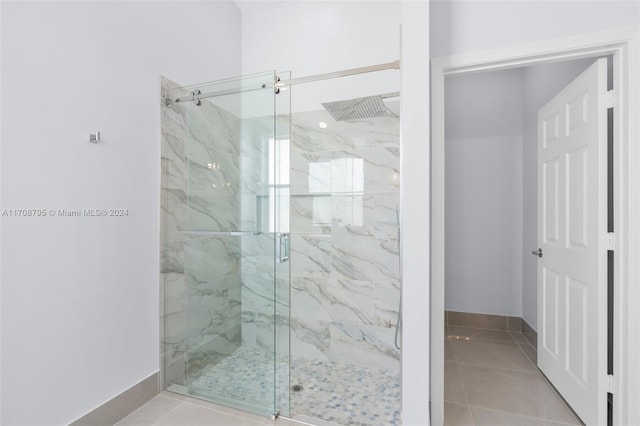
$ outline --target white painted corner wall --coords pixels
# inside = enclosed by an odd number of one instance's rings
[[[2,217],[1,326],[2,425],[68,424],[159,370],[159,151],[160,75],[188,84],[240,75],[240,14],[234,2],[131,2],[37,2],[1,1],[1,131],[0,164],[2,175],[0,194],[2,209],[47,209],[119,208],[129,210],[126,217]],[[103,138],[99,144],[88,143],[88,134],[100,130]],[[205,17],[206,24],[193,24],[196,17]]]
[[[620,27],[635,25],[640,22],[640,3],[636,0],[559,0],[549,1],[527,0],[432,0],[430,4],[431,12],[431,58],[442,57],[467,52],[495,49],[502,47],[516,46],[532,42]]]
[[[445,250],[445,310],[516,316],[521,316],[535,329],[537,325],[537,260],[530,253],[537,245],[537,111],[558,92],[591,64],[594,59],[581,59],[491,72],[452,76],[446,79],[445,92],[445,180],[446,239]]]
[[[522,299],[522,197],[523,69],[511,69],[492,72],[447,77],[445,86],[445,310],[521,317]]]
[[[498,48],[537,42],[548,39],[640,24],[640,1],[566,1],[542,2],[525,0],[509,2],[501,1],[436,0],[430,2],[431,52],[432,58],[482,51],[493,51]],[[523,222],[522,261],[523,267],[522,290],[522,314],[529,324],[536,327],[536,300],[535,283],[531,273],[535,267],[529,258],[530,246],[535,245],[537,237],[533,233],[531,213],[537,204],[532,201],[536,174],[531,174],[532,163],[523,160]],[[558,73],[556,77],[559,84],[574,73],[570,68],[549,64],[548,69]],[[527,128],[530,124],[525,117],[525,143],[523,147],[523,158],[530,157],[531,146],[526,141],[531,139],[531,133]],[[549,89],[537,93],[525,107],[525,113],[538,107],[539,97]],[[529,75],[525,75],[525,85],[531,92],[534,70]],[[550,90],[556,84],[545,84]],[[539,70],[541,81],[545,78]]]
[[[403,312],[402,321],[402,425],[407,426],[421,426],[432,424],[432,409],[438,410],[438,400],[433,401],[431,391],[432,372],[430,338],[443,338],[440,333],[430,337],[431,317],[430,303],[432,296],[430,282],[431,230],[430,189],[431,185],[430,106],[429,20],[430,4],[426,2],[405,1],[402,10],[402,81],[401,118],[401,212],[403,280],[402,297]]]

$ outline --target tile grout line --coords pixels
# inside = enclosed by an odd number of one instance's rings
[[[561,395],[551,383],[545,375],[538,369],[541,377],[545,383],[552,392],[558,399],[565,408],[570,415],[575,421],[577,425],[584,425],[584,423],[578,418],[577,414],[574,414],[574,411]]]
[[[583,424],[576,416],[573,411],[573,410],[559,393],[551,384],[547,378],[540,370],[536,363],[531,359],[529,357],[522,347],[521,343],[517,341],[519,349],[523,352],[524,355],[535,368],[535,374],[541,377],[547,386],[551,389],[552,393],[556,396],[563,406],[578,425]],[[533,347],[529,341],[525,340],[522,344],[527,344],[531,346],[537,353],[537,349]]]
[[[161,394],[157,394],[155,397],[148,401],[147,402],[130,413],[125,417],[118,421],[114,426],[118,426],[119,425],[128,418],[132,416],[136,413],[143,410],[150,402],[159,397],[163,398],[167,398]],[[151,424],[155,424],[167,414],[173,411],[177,406],[172,408],[166,413],[159,418],[154,420]],[[166,399],[170,399],[172,398],[168,398]],[[125,425],[127,424],[125,421]]]
[[[476,368],[490,369],[494,370],[510,372],[527,374],[535,376],[539,374],[537,371],[529,371],[503,368],[491,366],[480,364],[467,363],[463,362],[458,362],[457,364],[464,366]]]
[[[459,365],[457,358],[455,354],[455,351],[452,351],[453,358],[455,359],[456,369],[457,374],[461,384],[464,396],[466,408],[471,420],[472,425],[475,425],[475,423],[468,399],[467,394],[466,388],[464,384],[464,381],[458,367]]]
[[[508,330],[496,329],[486,328],[476,327],[460,325],[451,325],[451,324],[447,326],[450,327],[456,327],[470,329],[499,332],[507,333],[511,332]]]
[[[477,405],[470,405],[468,406],[484,410],[507,414],[514,415],[530,419],[540,420],[544,423],[548,422],[552,422],[560,425],[577,426],[570,423],[567,423],[551,419],[539,417],[532,416],[524,414],[513,412],[501,410],[493,408],[485,407]]]
[[[451,353],[453,360],[449,360],[449,362],[453,362],[456,367],[456,373],[460,381],[462,388],[465,401],[465,406],[472,422],[473,426],[475,425],[469,404],[463,380],[458,368],[459,363],[458,362],[454,351],[452,348]],[[450,341],[449,340],[448,331],[448,326],[445,327],[445,334],[447,334],[446,338],[446,342]],[[445,358],[445,364],[447,361]],[[447,402],[452,402],[450,401],[444,401]]]
[[[534,369],[533,371],[529,371],[497,367],[458,361],[456,357],[456,364],[474,367],[490,368],[498,370],[514,372],[530,374],[536,375],[539,374],[537,367],[522,349],[518,341],[515,340],[510,334],[511,341],[505,340],[475,340],[476,342],[493,343],[491,344],[500,343],[506,343],[504,342],[513,343],[520,350],[525,358],[533,365]],[[453,354],[455,358],[455,350]]]
[[[256,425],[261,425],[252,419],[250,419],[242,416],[238,414],[223,411],[216,408],[207,406],[207,405],[191,401],[192,397],[187,397],[183,399],[177,398],[173,398],[169,396],[164,396],[167,398],[172,399],[179,402],[179,404],[171,410],[164,416],[157,421],[159,421],[178,408],[182,405],[201,408],[215,413],[242,419],[250,421],[256,423]],[[207,403],[216,404],[206,400],[196,399],[197,401]],[[224,408],[234,409],[231,407],[221,406]]]
[[[532,364],[535,369],[535,371],[538,375],[539,373],[539,371],[537,366],[529,356],[524,350],[522,347],[522,345],[520,342],[516,341],[517,344],[519,349],[522,353],[525,358]],[[530,344],[527,340],[526,343],[527,344],[531,345]],[[534,347],[531,344],[532,348]]]
[[[176,406],[171,409],[166,413],[152,423],[152,425],[158,425],[161,420],[162,420],[170,414],[173,413],[174,410],[176,410],[182,405],[182,401],[179,401],[179,402]]]

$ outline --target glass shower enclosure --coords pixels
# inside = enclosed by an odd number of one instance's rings
[[[185,88],[163,79],[161,102],[161,202],[162,388],[266,416],[279,415],[310,424],[328,422],[347,425],[394,426],[400,424],[401,304],[399,197],[400,181],[400,74],[394,62],[324,75],[291,80],[288,74],[269,72]]]
[[[289,275],[288,195],[289,175],[288,154],[290,133],[288,96],[274,92],[275,71],[190,87],[182,87],[164,78],[162,82],[161,111],[161,248],[162,342],[163,382],[169,390],[240,408],[262,415],[288,414],[289,394]]]

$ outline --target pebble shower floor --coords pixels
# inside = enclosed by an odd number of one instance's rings
[[[287,359],[283,358],[276,360],[277,376],[285,379],[280,381],[276,394],[282,396],[280,406],[285,410],[290,407],[291,415],[301,414],[343,425],[366,426],[391,426],[400,425],[400,377],[398,373],[374,367],[366,367],[330,362],[299,359],[292,360],[290,372],[291,378],[287,381]],[[261,401],[268,401],[273,391],[273,381],[272,360],[264,352],[240,348],[215,366],[205,368],[200,376],[191,383],[189,390],[193,395],[214,399],[221,394],[225,399],[240,400],[248,404],[258,406]],[[301,385],[303,389],[298,392],[290,391],[290,403],[286,397],[286,388],[290,385]]]

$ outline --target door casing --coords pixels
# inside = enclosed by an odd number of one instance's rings
[[[431,119],[432,123],[431,144],[431,248],[430,322],[431,350],[430,365],[431,425],[442,425],[444,417],[444,286],[445,256],[445,131],[444,94],[445,76],[495,70],[499,70],[553,62],[612,55],[615,86],[614,115],[615,152],[614,165],[615,256],[614,273],[614,379],[611,387],[614,398],[614,425],[640,424],[640,406],[636,403],[640,398],[640,365],[631,361],[640,359],[640,339],[632,325],[640,322],[640,262],[634,261],[640,257],[640,185],[640,123],[632,118],[640,115],[640,26],[633,26],[536,42],[522,45],[433,59],[431,63]]]

